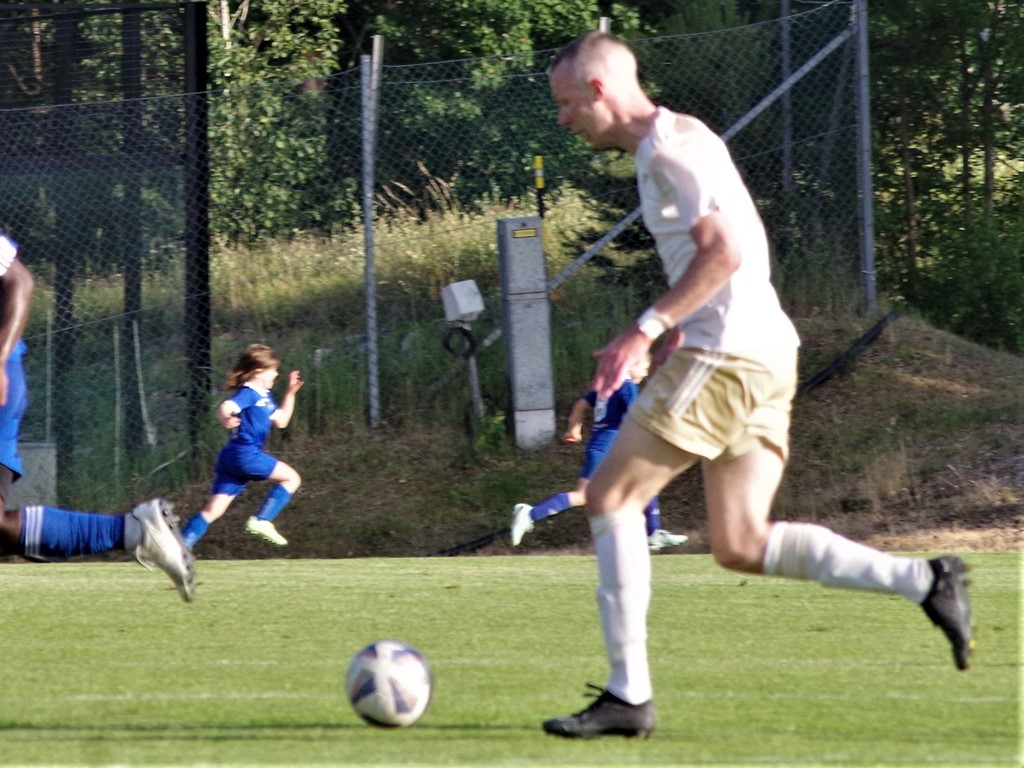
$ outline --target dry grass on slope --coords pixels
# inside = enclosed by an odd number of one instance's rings
[[[855,539],[893,550],[1024,550],[1024,359],[978,347],[911,318],[899,318],[841,372],[799,399],[794,410],[791,463],[775,506],[777,517],[819,521]],[[199,558],[433,555],[506,526],[514,502],[533,502],[574,485],[582,455],[578,446],[554,445],[538,452],[492,451],[467,463],[467,440],[460,425],[442,425],[428,431],[384,430],[374,433],[350,427],[323,437],[296,436],[268,447],[300,470],[305,486],[279,519],[279,528],[291,541],[280,550],[248,537],[241,529],[266,490],[254,485],[196,548]],[[692,538],[679,552],[707,552],[699,473],[692,471],[672,484],[661,497],[665,526]],[[801,374],[806,379],[845,351],[870,323],[847,319],[799,321],[804,343]],[[588,537],[581,511],[571,511],[538,525],[516,552],[587,551]],[[208,487],[203,482],[174,497],[184,517],[200,507]],[[513,552],[503,536],[475,552],[481,555]]]

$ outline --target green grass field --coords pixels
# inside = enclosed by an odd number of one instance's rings
[[[0,764],[389,765],[421,766],[810,765],[1020,765],[1021,554],[971,554],[974,606],[979,643],[971,671],[956,672],[945,640],[917,608],[896,597],[822,589],[818,585],[737,575],[717,568],[707,556],[657,556],[649,638],[660,727],[649,741],[563,741],[541,733],[541,720],[583,708],[585,682],[605,683],[606,671],[593,593],[596,569],[590,556],[401,559],[200,561],[198,602],[182,604],[164,577],[124,562],[1,565],[0,638],[3,654],[0,708]],[[348,658],[367,642],[384,636],[405,639],[425,653],[435,673],[435,700],[422,720],[409,729],[379,730],[362,723],[345,701],[341,687]]]

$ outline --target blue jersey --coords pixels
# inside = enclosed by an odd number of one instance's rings
[[[277,409],[277,405],[269,391],[245,383],[229,400],[237,406],[240,425],[232,431],[230,439],[233,443],[261,448],[267,439],[272,426],[271,417]]]
[[[261,450],[272,427],[271,417],[278,407],[269,391],[245,384],[228,400],[238,408],[239,426],[232,431],[230,438],[218,454],[211,492],[215,494],[239,495],[249,481],[266,479],[273,471],[277,463],[277,459]]]
[[[595,391],[590,391],[583,397],[594,409],[594,419],[592,434],[610,430],[618,430],[631,404],[636,398],[638,394],[637,384],[628,378],[609,398],[599,400]]]
[[[589,478],[599,465],[610,448],[616,434],[632,403],[636,399],[639,389],[634,381],[628,379],[608,399],[598,399],[595,391],[591,391],[582,397],[594,408],[594,419],[591,434],[586,444],[584,465],[580,477]]]

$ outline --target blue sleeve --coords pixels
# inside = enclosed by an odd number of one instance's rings
[[[616,393],[623,399],[624,404],[627,408],[636,398],[639,392],[638,388],[635,382],[629,379],[627,379]]]
[[[240,387],[229,399],[237,405],[240,410],[244,410],[254,405],[259,398],[257,393],[251,387]]]
[[[581,399],[585,400],[592,408],[595,406],[597,398],[597,392],[592,390],[583,395]]]

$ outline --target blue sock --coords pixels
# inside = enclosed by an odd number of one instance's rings
[[[46,506],[27,506],[22,509],[22,529],[19,541],[23,554],[30,558],[65,558],[77,555],[95,554],[124,548],[125,521],[123,515],[116,515],[70,511]]]
[[[533,507],[530,514],[532,521],[538,521],[559,513],[571,507],[568,493],[560,493],[542,501]]]
[[[658,498],[654,497],[647,506],[644,511],[647,534],[649,536],[661,528],[660,506]]]
[[[277,484],[268,493],[257,512],[256,517],[261,520],[269,521],[273,521],[292,498],[292,494],[285,489],[283,485]]]
[[[191,550],[208,530],[209,524],[201,514],[197,513],[187,522],[181,532],[183,539]]]

